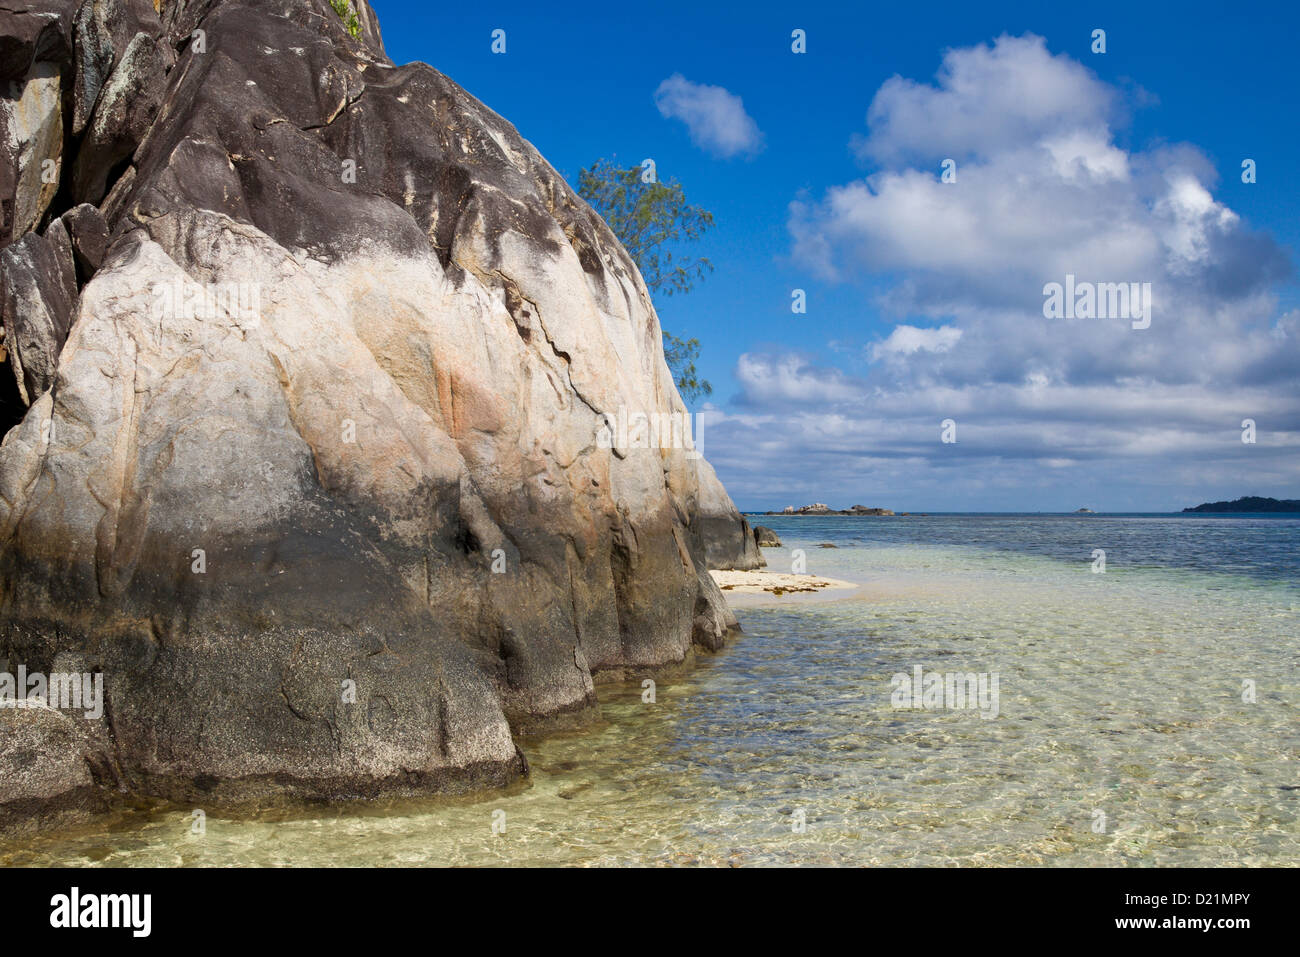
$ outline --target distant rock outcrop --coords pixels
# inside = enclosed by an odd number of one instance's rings
[[[763,563],[752,534],[707,463],[682,448],[601,447],[601,415],[624,409],[686,415],[663,356],[659,324],[644,282],[609,228],[512,126],[427,64],[393,65],[366,0],[353,0],[361,29],[355,39],[327,0],[162,0],[7,0],[0,8],[0,76],[17,94],[0,102],[0,306],[16,392],[6,401],[22,418],[0,447],[0,655],[38,670],[69,654],[104,678],[113,774],[136,792],[224,801],[286,793],[331,798],[502,785],[525,770],[510,732],[556,726],[589,713],[600,678],[683,664],[697,648],[717,649],[736,625],[706,567],[753,568]],[[70,765],[66,776],[18,796],[77,793],[85,777]]]
[[[771,515],[783,514],[788,515],[821,515],[844,516],[895,516],[894,511],[884,508],[855,505],[848,509],[842,510],[836,510],[823,503],[816,503],[799,507],[787,506],[781,513],[769,511],[764,514]]]

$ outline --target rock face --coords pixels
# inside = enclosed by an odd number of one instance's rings
[[[699,459],[699,486],[698,511],[694,522],[697,538],[704,550],[706,563],[709,568],[724,570],[749,570],[765,566],[766,562],[759,551],[751,528],[747,520],[734,506],[710,465]]]
[[[27,405],[53,385],[59,354],[68,335],[78,298],[72,241],[62,221],[56,219],[41,237],[32,232],[0,252],[0,319],[3,323],[4,340],[20,396]]]
[[[0,706],[0,832],[10,836],[58,825],[75,823],[104,808],[105,800],[91,769],[95,762],[88,738],[75,719],[46,706],[24,707]]]
[[[686,414],[662,355],[659,324],[641,276],[607,227],[513,127],[428,65],[389,62],[372,9],[356,0],[361,35],[353,39],[327,0],[161,0],[84,0],[80,3],[3,1],[0,64],[23,84],[58,82],[53,116],[40,89],[21,124],[28,145],[8,152],[0,303],[24,415],[0,446],[0,653],[36,671],[71,653],[104,678],[114,774],[137,792],[221,801],[280,794],[333,798],[501,785],[525,770],[511,735],[581,719],[594,706],[599,679],[685,663],[697,648],[718,649],[736,625],[706,568],[762,565],[753,536],[706,462],[680,449],[602,447],[602,413]],[[52,152],[58,176],[52,191],[31,186],[31,164]]]
[[[765,526],[757,525],[753,527],[753,529],[756,544],[761,547],[781,547],[781,542],[775,531]]]

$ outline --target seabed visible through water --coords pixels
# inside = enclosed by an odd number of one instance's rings
[[[0,864],[112,866],[810,864],[879,865],[1300,865],[1300,710],[1299,521],[1086,518],[980,520],[939,516],[932,519],[767,519],[786,547],[763,550],[773,569],[787,568],[793,548],[804,549],[810,573],[866,583],[856,592],[741,608],[745,637],[680,679],[660,682],[648,704],[639,685],[603,687],[599,721],[586,729],[523,741],[532,780],[507,792],[462,799],[277,811],[238,819],[207,809],[204,834],[194,834],[192,807],[147,805],[87,829],[0,847]],[[895,709],[893,677],[924,672],[998,674],[998,716],[990,721],[973,708]],[[1099,541],[1110,545],[1107,572],[1092,574],[1090,548]]]

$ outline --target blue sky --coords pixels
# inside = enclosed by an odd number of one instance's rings
[[[914,510],[1165,510],[1246,493],[1300,498],[1300,185],[1300,93],[1292,48],[1300,17],[1292,4],[774,4],[609,4],[571,8],[506,2],[466,6],[374,0],[392,59],[429,61],[515,125],[569,179],[600,156],[634,164],[649,156],[717,219],[700,247],[717,268],[694,292],[658,302],[663,327],[702,341],[701,371],[714,385],[704,449],[742,509],[766,509],[816,500]],[[1112,319],[1049,320],[1042,315],[1042,286],[1068,273],[1097,282],[1152,282],[1155,304],[1149,330]],[[956,159],[956,183],[938,183],[944,158]],[[791,314],[794,288],[807,291],[807,314]],[[1242,159],[1257,161],[1257,183],[1241,183]],[[491,31],[506,30],[507,54],[491,53]],[[791,53],[793,29],[806,30],[807,54]],[[956,421],[956,443],[940,441],[945,418]],[[1256,420],[1256,442],[1240,441],[1245,418]],[[1106,30],[1106,53],[1090,51],[1096,28]]]

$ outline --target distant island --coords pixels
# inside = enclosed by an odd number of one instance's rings
[[[1272,498],[1255,496],[1246,496],[1231,502],[1225,501],[1201,504],[1195,507],[1182,509],[1184,513],[1256,512],[1261,513],[1292,512],[1300,512],[1300,500],[1281,500]]]
[[[854,505],[850,509],[836,510],[823,503],[815,503],[799,507],[788,506],[781,512],[769,511],[762,514],[769,515],[814,515],[823,516],[827,515],[836,516],[895,516],[892,510],[883,508]]]

